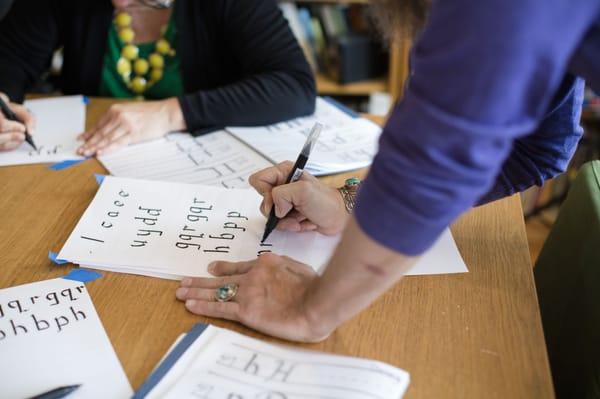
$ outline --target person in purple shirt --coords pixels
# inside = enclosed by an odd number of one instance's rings
[[[564,171],[582,134],[579,123],[584,78],[594,90],[600,90],[600,0],[495,0],[479,1],[456,0],[433,2],[411,54],[411,74],[402,100],[394,109],[380,139],[380,147],[368,176],[360,188],[354,214],[344,217],[344,204],[336,190],[325,186],[306,173],[299,182],[283,185],[290,163],[281,164],[255,174],[250,182],[264,198],[262,210],[266,214],[274,202],[277,215],[282,217],[291,211],[278,228],[292,230],[317,230],[327,234],[343,233],[343,237],[323,274],[319,276],[309,267],[288,258],[270,254],[248,262],[216,262],[208,266],[215,279],[184,279],[176,294],[190,312],[235,320],[263,332],[290,340],[317,341],[326,337],[338,326],[359,312],[398,281],[447,226],[463,212],[472,207],[524,190]],[[419,11],[419,0],[381,1],[388,16],[399,15],[408,10]],[[228,302],[215,301],[215,289],[231,282],[237,290]]]

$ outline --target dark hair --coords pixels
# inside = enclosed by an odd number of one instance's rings
[[[413,38],[417,32],[421,30],[425,22],[430,4],[430,0],[375,0],[372,2],[371,13],[378,28],[384,37],[388,39],[406,37]]]

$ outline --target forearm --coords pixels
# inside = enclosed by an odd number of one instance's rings
[[[183,114],[181,106],[177,98],[173,97],[161,101],[164,108],[164,115],[166,116],[168,125],[169,127],[169,131],[179,131],[186,130],[186,123]]]
[[[179,99],[187,125],[193,130],[207,127],[246,126],[266,125],[309,114],[314,111],[315,91],[311,75],[301,77],[284,71],[267,71],[215,89],[200,91],[182,96]]]
[[[309,291],[306,298],[306,309],[309,319],[316,330],[315,333],[320,336],[326,336],[338,326],[367,307],[377,298],[397,282],[414,264],[418,257],[409,257],[389,249],[370,239],[360,228],[356,221],[352,218],[347,225],[341,241],[323,274]]]

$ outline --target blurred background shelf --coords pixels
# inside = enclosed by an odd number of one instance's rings
[[[367,0],[307,0],[301,1],[279,0],[281,9],[315,73],[318,94],[331,96],[360,112],[366,112],[385,115],[402,94],[404,84],[408,75],[408,56],[411,44],[410,40],[387,41],[379,32],[371,16],[369,7],[373,1]]]
[[[384,92],[388,90],[388,83],[384,77],[347,84],[339,84],[332,79],[326,76],[321,73],[317,73],[316,76],[317,89],[319,94],[328,95],[352,95],[367,96],[374,92]]]

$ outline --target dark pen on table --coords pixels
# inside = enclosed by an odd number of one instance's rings
[[[9,107],[4,100],[0,96],[0,107],[5,117],[10,120],[13,121],[21,123],[25,125]],[[37,148],[33,141],[33,140],[31,136],[26,127],[25,134],[25,141],[28,143],[37,151]]]
[[[299,155],[284,184],[292,183],[300,179],[312,150],[322,130],[322,125],[316,122],[309,134],[300,154]],[[261,242],[263,244],[270,234],[276,227],[280,219],[275,215],[275,205],[273,204],[268,218],[263,236]]]
[[[69,395],[73,392],[77,390],[81,385],[72,385],[68,386],[65,386],[57,388],[35,396],[28,398],[29,399],[58,399],[63,398]]]

